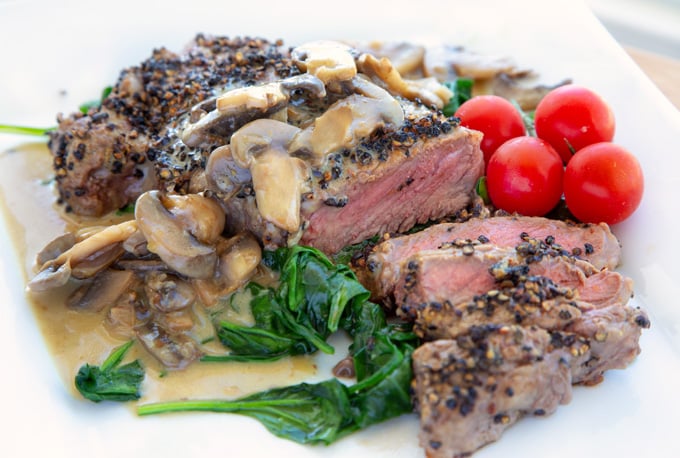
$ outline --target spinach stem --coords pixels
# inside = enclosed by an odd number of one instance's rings
[[[55,127],[44,128],[23,126],[9,125],[4,125],[0,124],[0,134],[14,134],[34,136],[45,136],[50,132],[56,129]]]

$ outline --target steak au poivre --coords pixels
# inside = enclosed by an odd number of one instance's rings
[[[193,334],[192,304],[208,307],[242,287],[260,266],[262,250],[296,244],[314,246],[329,255],[377,235],[389,234],[369,252],[355,271],[374,299],[412,325],[422,344],[413,354],[413,404],[421,419],[421,442],[428,456],[466,456],[498,436],[522,415],[546,415],[570,400],[572,384],[598,384],[606,370],[626,367],[638,356],[640,330],[650,325],[645,313],[628,305],[633,282],[614,271],[620,259],[620,244],[606,225],[586,225],[518,216],[491,216],[487,209],[470,219],[433,225],[411,235],[401,235],[415,226],[450,217],[477,204],[474,187],[484,170],[480,133],[463,127],[440,111],[452,95],[441,79],[475,73],[456,48],[444,48],[449,59],[435,64],[422,47],[406,45],[363,46],[319,41],[292,48],[259,39],[198,36],[180,55],[161,48],[139,66],[126,69],[99,108],[59,118],[59,127],[50,137],[59,198],[66,212],[97,217],[134,204],[134,218],[106,228],[86,228],[53,241],[38,257],[39,274],[28,284],[33,291],[52,290],[75,280],[82,284],[67,300],[72,308],[106,310],[108,323],[120,335],[135,338],[168,369],[183,369],[202,356],[201,345]],[[507,81],[522,73],[502,62],[495,62],[494,74],[482,73],[500,91],[511,89],[514,98],[534,107],[544,92],[520,92]]]

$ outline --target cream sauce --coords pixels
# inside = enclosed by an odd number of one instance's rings
[[[103,219],[78,218],[63,214],[55,204],[51,156],[44,143],[27,143],[8,151],[0,153],[0,200],[10,236],[26,282],[33,276],[35,256],[45,244],[60,234],[84,225],[112,224],[130,217],[113,215]],[[287,358],[273,363],[195,363],[182,371],[167,371],[139,346],[134,345],[124,361],[139,358],[146,370],[140,403],[189,398],[232,398],[273,387],[293,384],[314,376],[317,371],[316,360],[306,357]],[[27,297],[64,385],[75,396],[79,396],[74,387],[74,376],[84,363],[100,365],[112,349],[126,342],[109,333],[104,323],[105,311],[98,313],[69,310],[65,305],[68,289],[38,294],[28,292]],[[227,317],[246,323],[249,319],[247,315],[234,316],[230,311]]]

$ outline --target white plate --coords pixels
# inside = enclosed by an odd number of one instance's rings
[[[100,5],[95,2],[14,1],[0,1],[0,123],[51,126],[56,112],[72,112],[80,102],[96,97],[103,86],[114,82],[120,69],[144,60],[155,46],[178,50],[197,32],[284,38],[290,44],[317,38],[397,39],[463,44],[476,51],[514,57],[517,63],[538,70],[549,82],[568,77],[601,93],[612,104],[618,122],[615,140],[636,153],[646,174],[646,192],[641,207],[632,218],[614,229],[624,246],[623,272],[635,279],[637,303],[649,312],[653,327],[642,335],[642,354],[629,370],[607,373],[605,382],[594,388],[576,388],[572,403],[548,417],[526,419],[509,429],[499,441],[478,452],[475,456],[567,457],[680,456],[680,441],[676,440],[680,404],[680,325],[679,246],[673,240],[680,219],[678,211],[680,115],[647,79],[581,3],[572,1],[390,1],[381,6],[377,2],[345,0],[326,5],[314,1],[270,2],[184,1],[148,2],[121,0]],[[329,447],[306,447],[272,437],[258,423],[237,415],[193,414],[139,418],[119,405],[96,405],[72,398],[60,380],[23,293],[23,268],[2,224],[0,276],[0,340],[2,376],[0,380],[0,456],[6,456],[158,456],[322,456],[423,457],[417,442],[417,421],[410,415],[364,431]],[[0,137],[0,152],[25,142],[19,137]],[[45,237],[43,228],[31,228],[27,236]]]

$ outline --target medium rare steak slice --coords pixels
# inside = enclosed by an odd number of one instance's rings
[[[466,334],[474,327],[487,324],[537,326],[552,332],[556,331],[573,333],[587,342],[591,342],[591,357],[584,368],[573,368],[580,375],[573,377],[579,382],[592,384],[600,382],[604,371],[628,366],[640,352],[639,341],[642,328],[649,327],[649,321],[645,313],[627,304],[630,294],[621,303],[614,300],[621,294],[615,290],[614,296],[599,303],[585,302],[579,299],[579,290],[562,287],[546,276],[530,275],[530,265],[514,263],[511,258],[505,257],[487,269],[494,281],[490,288],[468,300],[454,302],[447,299],[420,303],[414,311],[408,310],[415,319],[414,332],[425,340],[452,339]],[[465,267],[461,262],[454,265]]]
[[[588,262],[575,257],[554,244],[551,237],[546,243],[523,235],[522,242],[512,249],[474,241],[457,239],[437,250],[422,251],[407,259],[394,292],[400,316],[414,321],[414,332],[426,342],[413,355],[415,404],[421,419],[421,445],[425,447],[427,456],[436,457],[466,456],[485,444],[497,440],[508,426],[526,414],[545,415],[570,401],[572,384],[594,385],[602,381],[605,371],[624,368],[631,364],[640,352],[639,341],[642,329],[649,327],[649,320],[644,312],[627,304],[632,292],[632,282],[614,271],[597,269]],[[590,298],[593,302],[585,302],[581,296]]]
[[[598,309],[586,310],[564,330],[546,329],[539,325],[487,324],[472,325],[462,334],[425,343],[413,353],[414,385],[414,402],[421,421],[420,441],[428,457],[462,457],[470,454],[480,447],[498,439],[506,428],[525,415],[545,415],[554,412],[559,405],[571,402],[571,384],[594,384],[601,381],[604,370],[625,368],[639,353],[638,340],[641,328],[650,326],[646,316],[627,307],[612,305]]]
[[[633,293],[632,280],[615,271],[595,269],[590,263],[551,249],[550,245],[528,238],[514,249],[498,247],[492,244],[486,244],[462,242],[456,245],[435,250],[422,251],[408,258],[394,289],[394,306],[398,315],[407,320],[414,320],[421,309],[429,304],[448,302],[455,305],[472,300],[476,296],[498,288],[497,279],[493,272],[500,265],[534,276],[546,277],[563,289],[573,290],[572,297],[598,306],[616,303],[626,303]],[[538,250],[526,248],[533,245],[543,246]]]
[[[480,240],[502,247],[514,248],[527,236],[540,240],[549,240],[554,247],[587,260],[597,269],[607,268],[612,269],[619,264],[621,248],[618,241],[606,224],[596,225],[592,224],[586,225],[560,221],[539,217],[507,216],[498,216],[486,218],[476,218],[460,223],[445,223],[434,225],[422,231],[413,234],[391,238],[377,245],[367,259],[365,271],[359,274],[365,286],[371,291],[375,300],[388,298],[393,294],[396,283],[400,277],[406,261],[413,255],[421,251],[437,249],[458,240]]]
[[[475,184],[483,170],[483,161],[479,146],[482,134],[459,127],[452,127],[445,118],[428,115],[410,121],[398,131],[381,135],[365,143],[356,150],[334,155],[324,170],[317,172],[321,178],[313,182],[302,208],[303,230],[298,243],[315,247],[330,255],[345,247],[381,233],[406,231],[416,224],[450,215],[470,204],[473,198]],[[255,196],[242,194],[225,203],[227,214],[234,216],[227,222],[235,233],[246,228],[255,234],[269,246],[282,246],[290,241],[291,235],[258,217]],[[401,141],[404,137],[413,139],[406,148]]]
[[[613,304],[602,307],[594,307],[590,304],[579,303],[583,315],[566,326],[564,335],[576,336],[587,340],[590,346],[589,358],[581,363],[572,364],[572,371],[573,383],[580,383],[588,385],[598,384],[602,381],[604,372],[614,369],[623,369],[629,366],[641,352],[639,341],[642,329],[650,328],[650,322],[645,312],[627,305],[619,304]]]
[[[535,327],[485,325],[474,328],[470,333],[453,340],[440,340],[424,344],[413,353],[414,385],[414,402],[421,421],[420,442],[429,458],[451,458],[468,456],[482,446],[498,439],[507,428],[525,415],[545,415],[554,412],[560,404],[568,404],[572,396],[570,361],[586,359],[585,355],[574,357],[571,352],[578,354],[583,343],[575,339],[571,344],[556,348],[552,343],[553,338],[546,330]]]

